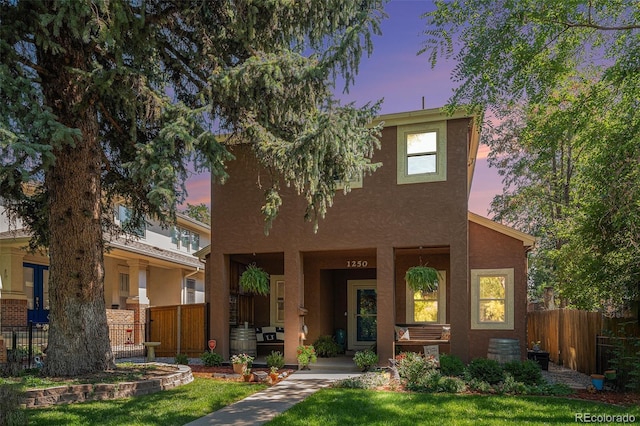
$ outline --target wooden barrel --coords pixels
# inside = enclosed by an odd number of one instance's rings
[[[257,353],[257,350],[255,330],[252,328],[239,327],[231,329],[230,338],[230,355],[236,355],[241,353],[245,353],[251,356],[255,357]]]
[[[520,344],[519,339],[491,338],[489,344],[487,358],[496,360],[501,363],[504,363],[512,361],[521,361],[520,350]]]

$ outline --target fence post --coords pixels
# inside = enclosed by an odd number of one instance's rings
[[[32,349],[33,341],[33,322],[29,320],[28,327],[28,368],[31,368],[31,364],[33,355],[33,347]]]

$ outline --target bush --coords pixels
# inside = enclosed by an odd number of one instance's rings
[[[188,365],[188,357],[186,354],[178,353],[175,357],[175,364]]]
[[[266,358],[266,362],[268,367],[270,368],[275,366],[278,370],[283,368],[285,365],[284,357],[282,353],[278,351],[272,351]]]
[[[388,373],[374,372],[369,372],[361,375],[340,380],[335,382],[331,387],[340,388],[363,389],[376,389],[380,387],[390,385],[391,381]]]
[[[483,358],[476,358],[469,363],[467,367],[466,372],[470,379],[475,379],[479,381],[484,381],[492,385],[496,384],[504,380],[504,371],[499,362],[495,360]]]
[[[354,356],[354,361],[357,366],[364,371],[368,370],[372,366],[377,365],[379,360],[378,355],[371,350],[367,349],[365,350],[356,352]]]
[[[421,377],[423,377],[429,372],[435,370],[436,366],[435,360],[431,358],[426,358],[420,354],[409,352],[403,352],[396,357],[396,363],[399,376],[407,381],[407,386],[412,386],[418,384]]]
[[[460,358],[454,355],[442,354],[440,357],[440,371],[443,376],[452,376],[459,377],[463,376],[465,369],[464,364]]]
[[[525,361],[513,361],[504,364],[504,370],[511,375],[516,382],[520,382],[530,386],[538,385],[543,383],[543,378],[539,364],[532,360],[527,360]]]
[[[16,385],[3,384],[0,388],[0,425],[20,425],[27,424],[27,420],[25,411],[19,408],[21,401],[21,394]]]
[[[215,352],[204,352],[200,357],[200,358],[205,366],[218,366],[222,365],[223,359],[223,357],[219,354]]]
[[[327,335],[323,335],[318,338],[313,344],[316,351],[317,357],[335,357],[342,350],[341,346],[337,344],[334,340],[332,336]]]
[[[439,384],[442,377],[438,370],[432,369],[434,370],[426,370],[425,374],[418,377],[414,377],[413,380],[407,381],[407,389],[411,391],[422,392],[439,392]]]
[[[441,377],[439,384],[439,392],[456,393],[461,393],[466,390],[466,386],[465,381],[458,377]]]
[[[515,380],[513,376],[507,373],[504,380],[498,387],[498,392],[502,394],[515,394],[513,395],[522,394],[526,394],[530,393],[529,387],[523,383]]]

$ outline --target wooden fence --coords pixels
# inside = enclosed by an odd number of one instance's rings
[[[158,357],[175,357],[177,353],[185,354],[189,357],[199,357],[207,347],[208,325],[208,304],[190,304],[188,305],[179,305],[152,307],[148,309],[147,315],[149,335],[149,341],[156,341],[162,343],[156,348],[155,352]]]
[[[566,309],[529,312],[527,320],[528,347],[531,347],[531,341],[540,341],[542,349],[550,353],[550,360],[558,364],[586,374],[596,373],[596,357],[597,353],[596,342],[598,335],[602,335],[604,330],[616,331],[619,320],[604,318],[601,313]],[[626,330],[627,335],[638,335],[637,320],[636,325]]]

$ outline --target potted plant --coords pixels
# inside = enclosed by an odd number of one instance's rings
[[[413,266],[408,269],[405,275],[405,279],[410,289],[415,292],[419,291],[423,293],[430,293],[438,289],[439,274],[436,269],[426,266]]]
[[[300,370],[307,370],[309,369],[308,365],[311,363],[316,363],[317,359],[316,353],[313,345],[300,345],[297,349],[297,358]]]
[[[251,368],[247,368],[243,371],[242,376],[243,374],[243,380],[246,382],[251,382],[253,377],[252,378]]]
[[[270,293],[270,284],[269,275],[254,263],[247,266],[246,270],[242,274],[239,281],[240,287],[246,292],[265,296]]]
[[[378,364],[379,358],[377,354],[369,349],[364,350],[356,352],[354,356],[354,361],[357,366],[363,371],[367,371],[373,366]]]
[[[242,374],[246,371],[248,366],[251,364],[254,359],[253,357],[245,353],[234,355],[231,358],[231,362],[233,366],[233,371],[237,374]]]
[[[276,383],[279,377],[278,369],[276,366],[272,366],[270,369],[269,377],[270,377],[272,383]]]

